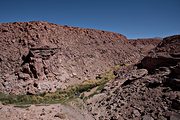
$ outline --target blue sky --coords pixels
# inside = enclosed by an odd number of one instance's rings
[[[0,22],[2,23],[6,22],[29,21],[46,21],[58,24],[74,26],[86,28],[92,28],[109,31],[117,32],[123,34],[129,38],[136,38],[159,37],[164,37],[170,35],[176,34],[180,34],[180,0],[0,0]]]

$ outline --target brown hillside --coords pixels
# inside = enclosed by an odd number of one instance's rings
[[[167,37],[163,39],[163,41],[159,43],[155,49],[148,53],[150,54],[144,58],[143,59],[141,62],[142,67],[146,68],[147,69],[152,72],[157,68],[160,67],[165,66],[169,67],[167,66],[177,65],[180,60],[180,35],[176,35],[168,37]]]
[[[78,83],[84,80],[89,79],[93,79],[99,74],[104,72],[114,66],[118,64],[126,63],[130,63],[138,61],[139,55],[136,48],[129,44],[125,36],[117,33],[103,31],[90,29],[85,29],[74,27],[62,26],[50,23],[44,22],[15,22],[13,23],[4,23],[0,24],[0,51],[1,49],[0,58],[0,77],[1,81],[0,86],[0,91],[3,92],[17,94],[21,93],[26,94],[34,94],[40,92],[54,91],[58,88],[64,88],[69,85]]]
[[[131,44],[137,48],[138,48],[140,53],[147,55],[148,52],[156,47],[162,40],[159,38],[147,38],[145,39],[131,39],[129,40],[130,44]]]
[[[87,101],[89,108],[89,110],[92,114],[96,120],[106,120],[104,119],[111,120],[179,120],[180,118],[180,67],[180,38],[179,34],[174,36],[166,37],[159,43],[157,47],[150,52],[141,62],[139,65],[139,69],[137,66],[133,66],[123,67],[116,71],[117,77],[104,87],[100,94],[94,96]]]

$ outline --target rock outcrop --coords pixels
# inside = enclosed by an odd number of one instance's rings
[[[180,42],[179,35],[169,37],[165,38],[160,42],[156,48],[150,52],[148,56],[144,58],[138,66],[131,65],[133,66],[124,67],[120,68],[116,73],[118,74],[116,78],[106,85],[100,94],[96,95],[88,100],[87,103],[89,110],[95,118],[95,119],[102,120],[106,119],[111,120],[125,120],[129,119],[138,120],[172,120],[180,119],[180,107],[179,109],[180,103],[180,78],[179,80],[180,71],[179,58],[178,53],[179,55]]]
[[[129,39],[130,44],[131,44],[136,47],[139,51],[140,54],[143,55],[144,58],[148,53],[148,52],[156,47],[162,40],[161,38],[145,38],[143,39]]]
[[[63,95],[72,99],[62,99],[69,105],[62,105],[58,104],[48,105],[42,104],[38,105],[22,106],[21,104],[18,106],[9,105],[5,102],[0,103],[0,117],[3,119],[46,119],[89,120],[127,120],[131,119],[136,120],[180,120],[180,35],[176,35],[164,38],[163,40],[155,39],[141,40],[141,39],[129,41],[125,36],[116,33],[90,29],[83,29],[75,27],[62,26],[45,22],[23,22],[19,23],[6,23],[0,24],[0,85],[0,92],[11,94],[27,94],[23,96],[28,100],[31,98],[38,103],[45,97],[57,100],[63,96]],[[54,94],[57,89],[64,89],[68,86],[83,82],[84,81],[100,85],[84,84],[83,88],[75,87],[65,94],[60,93],[66,91],[57,91],[61,96],[49,97]],[[1,94],[0,99],[4,100],[13,101],[10,98],[15,97],[15,102],[9,102],[9,104],[18,102],[17,99],[23,97],[18,95],[9,95],[10,97],[5,99],[7,95]],[[107,74],[103,78],[100,74],[110,69],[111,75]],[[73,92],[77,89],[82,92]],[[27,107],[26,109],[18,108],[19,107]],[[21,99],[20,103],[26,99]],[[95,80],[87,80],[98,78]],[[101,82],[96,82],[97,79]]]
[[[172,66],[176,66],[180,61],[180,35],[174,35],[176,36],[171,36],[163,39],[163,41],[159,43],[157,47],[153,50],[149,52],[148,56],[147,56],[144,58],[143,59],[139,65],[140,66],[149,70],[149,72],[153,72],[156,69],[160,67],[164,67],[165,66],[167,67]]]
[[[118,64],[125,63],[133,63],[138,61],[139,55],[136,48],[129,43],[125,36],[117,33],[103,31],[90,29],[83,29],[75,27],[62,26],[50,23],[44,22],[22,22],[20,23],[16,22],[14,23],[4,23],[0,24],[0,44],[1,48],[0,59],[0,92],[10,93],[15,94],[35,94],[38,92],[52,92],[59,88],[63,89],[70,85],[79,83],[87,79],[94,79],[97,75],[102,73],[112,67]]]

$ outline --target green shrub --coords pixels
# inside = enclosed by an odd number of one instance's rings
[[[43,103],[45,104],[60,103],[64,103],[78,97],[85,98],[87,98],[87,96],[80,96],[83,92],[88,91],[89,91],[94,88],[97,87],[96,91],[89,96],[92,96],[98,93],[102,90],[107,82],[115,78],[116,77],[113,73],[113,70],[111,70],[99,76],[97,79],[93,80],[87,80],[80,84],[71,86],[69,87],[65,90],[57,90],[56,92],[52,93],[45,93],[37,95],[8,95],[1,93],[0,94],[0,101],[4,104],[15,104],[19,105],[28,104],[39,104]],[[116,69],[120,66],[117,66],[113,69]]]

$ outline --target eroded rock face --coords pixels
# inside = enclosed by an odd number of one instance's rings
[[[104,89],[102,90],[101,94],[96,95],[88,100],[86,101],[90,111],[96,120],[102,120],[106,119],[121,120],[133,119],[142,120],[152,120],[159,119],[166,120],[175,118],[179,119],[180,113],[179,104],[180,106],[180,93],[178,87],[176,86],[178,81],[174,81],[169,77],[170,73],[168,68],[164,67],[159,69],[153,74],[147,74],[147,69],[137,69],[133,66],[129,66],[129,68],[121,69],[117,72],[119,76],[106,85]]]
[[[154,49],[162,40],[162,38],[146,38],[144,39],[129,39],[129,43],[136,47],[138,49],[139,53],[140,53],[144,56],[146,56],[150,50]]]
[[[133,65],[131,66],[123,67],[116,71],[117,77],[105,86],[101,93],[87,100],[87,104],[90,112],[91,112],[95,119],[104,120],[104,119],[113,120],[125,120],[129,119],[138,120],[153,120],[158,119],[163,120],[180,119],[180,92],[179,65],[179,55],[178,57],[179,49],[179,45],[180,41],[179,36],[170,36],[172,37],[165,38],[155,49],[151,51],[149,55],[142,60],[140,64],[141,68]]]
[[[157,47],[153,50],[150,53],[149,51],[149,55],[144,58],[143,59],[139,65],[140,67],[145,68],[149,70],[149,72],[153,72],[156,69],[160,67],[164,66],[168,67],[177,65],[180,61],[180,35],[174,35],[176,36],[171,36],[163,39],[163,41],[159,43]]]
[[[140,56],[136,51],[138,50],[129,43],[125,36],[116,33],[97,30],[89,29],[83,29],[75,27],[62,26],[45,22],[25,22],[20,23],[14,22],[16,23],[6,23],[0,24],[0,44],[1,48],[0,59],[0,91],[8,93],[18,94],[22,93],[23,94],[34,94],[37,92],[49,92],[53,91],[58,88],[65,88],[70,85],[79,83],[86,79],[94,79],[96,75],[104,72],[114,66],[118,64],[125,63],[132,63],[137,62]],[[34,86],[34,83],[39,84]]]
[[[174,35],[176,36],[172,36],[164,38],[162,42],[160,42],[156,48],[150,52],[149,51],[149,55],[144,58],[139,65],[139,67],[147,69],[151,74],[157,71],[158,70],[162,71],[162,67],[168,69],[169,72],[168,77],[166,80],[166,85],[174,89],[179,90],[180,85],[179,81],[180,81],[180,61],[180,35]]]

